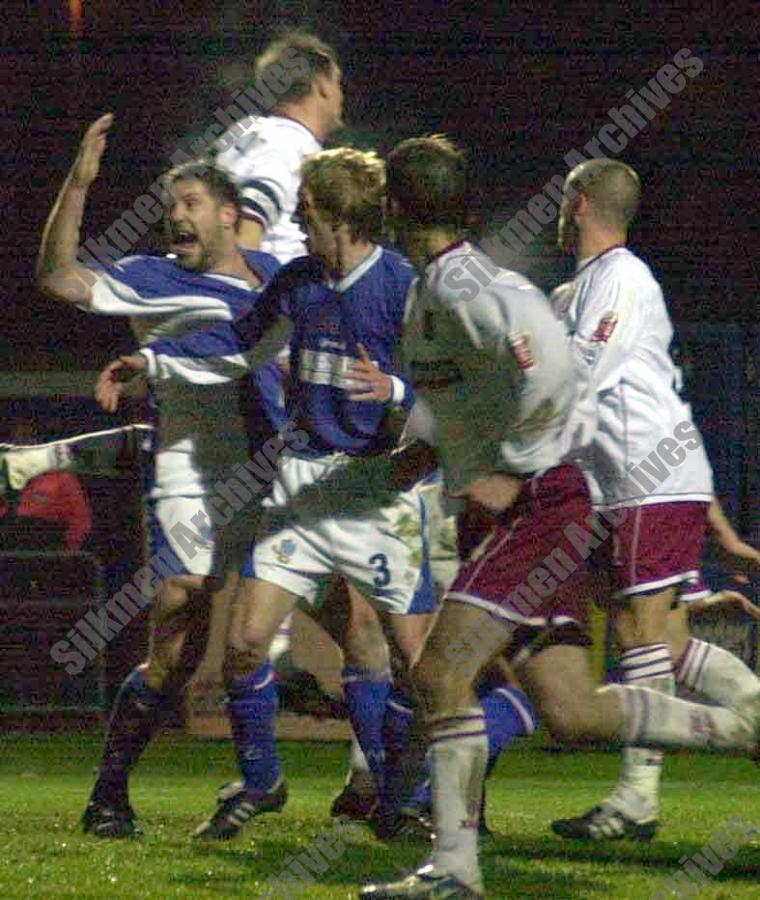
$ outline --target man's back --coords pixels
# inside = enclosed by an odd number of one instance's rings
[[[575,396],[572,363],[565,334],[542,292],[519,274],[498,268],[481,252],[463,241],[442,254],[429,265],[413,297],[404,338],[404,360],[411,368],[413,382],[423,387],[439,423],[440,443],[449,487],[457,488],[487,471],[498,468],[518,474],[556,466],[561,460],[559,437]],[[484,287],[471,279],[475,266],[480,273],[489,273],[489,281]]]
[[[569,332],[581,384],[581,399],[572,419],[578,433],[590,434],[596,428],[590,447],[583,456],[599,484],[604,502],[657,502],[667,498],[683,500],[709,498],[712,489],[710,471],[697,430],[692,425],[689,410],[674,390],[675,370],[669,351],[673,332],[661,289],[647,265],[625,247],[615,247],[581,265],[573,281],[554,292],[555,309]],[[655,481],[646,483],[630,478],[629,470],[643,461],[654,470]]]
[[[298,189],[301,181],[300,166],[305,157],[320,150],[321,146],[312,133],[303,125],[294,119],[273,115],[266,117],[251,117],[237,124],[236,131],[243,127],[246,131],[231,144],[229,135],[223,135],[219,142],[224,149],[218,153],[217,162],[228,170],[240,186],[243,202],[243,216],[257,221],[265,230],[260,249],[273,255],[282,263],[307,253],[303,231],[292,219],[298,200]]]

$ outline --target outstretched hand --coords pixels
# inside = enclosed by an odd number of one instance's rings
[[[728,545],[718,545],[718,554],[722,564],[730,571],[737,582],[746,584],[752,576],[756,577],[760,576],[760,551],[742,540],[738,540]]]
[[[724,590],[715,593],[705,599],[694,601],[689,607],[689,612],[698,615],[708,613],[724,614],[730,618],[747,616],[754,620],[760,620],[760,607],[756,606],[750,599],[740,592],[729,590]]]
[[[95,385],[95,397],[101,408],[110,413],[116,412],[121,397],[127,393],[132,380],[142,375],[147,366],[147,361],[143,356],[137,354],[128,356],[123,356],[107,365],[100,374]]]
[[[72,183],[77,187],[87,189],[98,175],[101,158],[105,150],[107,134],[114,120],[114,114],[106,113],[93,122],[88,128],[81,142],[77,156],[71,171]]]
[[[387,403],[392,397],[392,385],[391,376],[381,371],[377,365],[371,360],[365,346],[359,343],[357,347],[360,359],[351,362],[347,368],[347,376],[353,385],[348,391],[350,400],[360,402],[374,402]]]

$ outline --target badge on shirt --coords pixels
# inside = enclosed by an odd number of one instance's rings
[[[516,361],[519,368],[524,371],[533,368],[536,363],[533,354],[528,333],[524,332],[515,332],[509,335],[508,339]]]
[[[295,552],[296,548],[295,542],[291,539],[283,539],[281,542],[273,547],[273,551],[280,564],[287,565]]]
[[[614,312],[607,312],[602,317],[597,325],[596,329],[593,334],[591,340],[593,342],[606,344],[610,339],[614,331],[618,321],[618,315]]]

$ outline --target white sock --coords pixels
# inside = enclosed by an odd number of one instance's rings
[[[760,697],[760,679],[735,655],[716,645],[691,637],[675,674],[678,685],[691,692],[699,693],[707,699],[719,705],[735,709],[740,708],[743,701],[754,698]]]
[[[622,767],[618,782],[612,794],[604,802],[638,821],[656,818],[659,806],[659,787],[663,755],[660,750],[642,747],[626,746],[623,751]],[[620,665],[624,683],[649,688],[670,696],[676,692],[672,661],[668,644],[658,643],[635,648],[622,654]]]
[[[664,695],[646,688],[618,685],[611,685],[600,690],[615,692],[619,696],[624,720],[620,733],[620,740],[639,746],[665,747],[676,746],[701,749],[750,749],[756,744],[758,731],[757,716],[743,715],[731,709],[693,703]]]
[[[369,765],[356,736],[352,734],[350,750],[349,775],[347,780],[350,780],[352,775],[357,774],[370,773]]]
[[[290,651],[291,647],[291,638],[293,614],[291,612],[283,621],[279,627],[277,632],[271,643],[269,653],[269,659],[276,670],[278,662],[282,656]]]
[[[429,727],[430,755],[432,766],[432,802],[435,837],[432,860],[435,870],[453,874],[476,892],[482,892],[482,878],[478,861],[478,829],[480,804],[488,757],[488,742],[482,708],[478,706],[460,710],[432,722]]]

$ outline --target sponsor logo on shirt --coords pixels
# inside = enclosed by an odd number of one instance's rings
[[[601,318],[592,336],[591,341],[597,343],[607,343],[610,339],[614,331],[618,321],[618,315],[614,312],[607,312]]]
[[[523,371],[533,368],[536,364],[531,345],[528,332],[516,332],[509,335],[508,339],[518,366]]]

